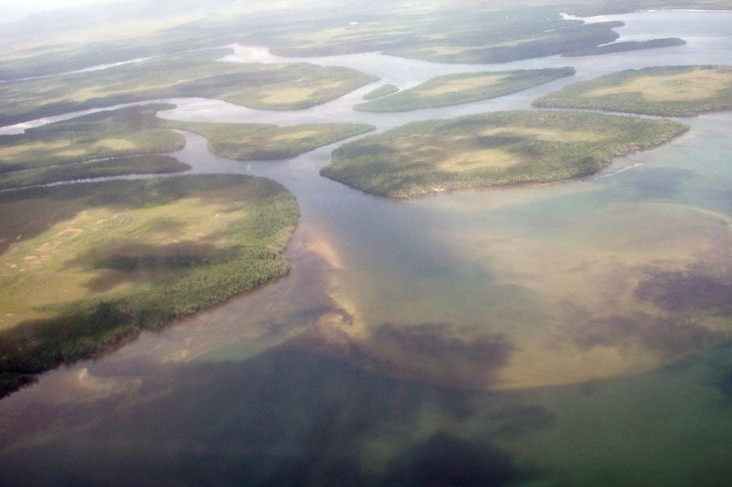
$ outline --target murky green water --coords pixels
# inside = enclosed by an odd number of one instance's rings
[[[104,358],[49,373],[36,385],[0,402],[0,478],[8,485],[598,485],[729,485],[732,480],[732,258],[732,113],[722,113],[686,120],[692,131],[666,146],[619,160],[607,171],[587,180],[540,187],[449,194],[408,201],[394,201],[366,195],[317,176],[332,148],[318,150],[291,161],[239,163],[210,156],[202,139],[192,136],[180,157],[201,172],[248,172],[277,179],[298,196],[304,217],[288,253],[294,265],[289,277],[155,334],[150,333]],[[732,64],[732,13],[640,13],[623,17],[627,38],[681,36],[689,46],[592,58],[551,58],[509,64],[510,68],[576,65],[579,80],[624,68],[666,64]],[[356,113],[349,110],[360,94],[302,112],[266,114],[266,121],[290,123],[330,120],[368,121],[384,129],[421,118],[446,117],[487,110],[529,108],[531,100],[572,80],[562,81],[490,102],[397,115]],[[326,60],[357,66],[404,87],[443,72],[466,69],[364,55]],[[252,111],[200,100],[184,102],[170,117],[248,121]]]

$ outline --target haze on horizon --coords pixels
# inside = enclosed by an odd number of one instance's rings
[[[86,6],[95,4],[114,3],[122,1],[120,0],[35,0],[31,1],[13,0],[0,0],[0,10],[2,13],[2,23],[14,22],[32,14],[46,11],[61,10],[75,7]]]

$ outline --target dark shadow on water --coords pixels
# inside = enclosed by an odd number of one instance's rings
[[[248,361],[185,365],[178,370],[167,394],[158,395],[143,385],[148,394],[125,404],[100,402],[78,406],[74,413],[89,416],[89,425],[65,431],[44,445],[0,454],[0,485],[218,485],[256,486],[507,485],[534,476],[535,472],[519,467],[512,455],[492,444],[491,438],[469,441],[449,433],[435,433],[425,442],[414,435],[423,406],[429,405],[450,421],[480,414],[487,408],[495,412],[487,418],[499,436],[516,436],[550,426],[552,414],[532,406],[513,412],[501,410],[512,407],[511,400],[500,400],[493,394],[420,384],[367,372],[336,357],[310,351],[292,342]],[[364,463],[363,445],[376,438],[387,447],[398,446],[390,466],[380,470]]]
[[[425,442],[411,449],[403,458],[398,460],[393,470],[386,478],[384,485],[404,487],[411,486],[431,487],[488,486],[504,486],[513,485],[520,480],[525,480],[532,475],[528,472],[522,472],[517,468],[511,455],[488,444],[475,444],[439,431]]]

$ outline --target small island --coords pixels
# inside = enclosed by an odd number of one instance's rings
[[[283,127],[271,124],[209,123],[169,121],[161,121],[162,126],[193,132],[203,136],[208,140],[208,147],[211,152],[221,157],[242,161],[261,160],[272,160],[292,158],[314,149],[374,130],[373,126],[365,124],[335,123],[307,124]]]
[[[30,189],[0,194],[0,217],[4,223],[0,229],[0,308],[0,397],[33,380],[35,375],[60,365],[96,355],[149,328],[155,328],[249,290],[289,271],[288,262],[281,255],[295,228],[299,214],[297,202],[282,186],[272,181],[240,175],[202,175],[127,181],[116,181]]]
[[[707,112],[732,109],[732,68],[724,66],[665,66],[622,71],[587,81],[574,84],[536,100],[534,106],[543,107],[589,109],[664,116],[694,116]]]
[[[399,91],[398,87],[392,84],[384,84],[372,90],[364,95],[363,98],[364,101],[369,101],[373,100],[393,94]]]
[[[321,175],[369,193],[397,198],[406,198],[446,191],[559,181],[594,174],[610,164],[613,158],[659,145],[687,131],[689,126],[673,121],[583,112],[553,111],[513,111],[482,114],[451,119],[416,122],[346,144],[333,152],[331,164],[321,170]]]
[[[514,93],[564,77],[575,75],[575,70],[571,67],[541,69],[468,73],[440,76],[432,79],[413,88],[367,102],[355,105],[354,110],[374,112],[389,112],[406,111],[447,106],[490,99]]]
[[[307,63],[273,64],[219,62],[218,58],[230,53],[230,49],[215,49],[151,59],[102,70],[64,74],[48,78],[21,80],[0,84],[0,99],[4,99],[0,111],[0,125],[7,125],[59,114],[119,104],[140,102],[164,98],[189,97],[213,98],[256,109],[271,110],[290,110],[307,108],[333,100],[369,83],[376,81],[376,77],[348,68],[336,66],[320,66]]]
[[[573,57],[590,56],[617,53],[638,50],[669,47],[673,47],[687,45],[686,41],[680,38],[660,38],[643,41],[629,41],[617,42],[575,50],[561,54],[562,57]]]
[[[184,148],[185,140],[180,133],[162,127],[155,114],[160,110],[174,108],[171,104],[154,104],[99,112],[67,121],[58,122],[27,130],[22,134],[0,136],[0,189],[15,188],[63,181],[134,174],[156,174],[189,171],[189,166],[168,155],[161,155]]]

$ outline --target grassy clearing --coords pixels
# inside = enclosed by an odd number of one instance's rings
[[[356,105],[355,110],[378,112],[405,111],[454,105],[499,97],[526,89],[564,77],[574,75],[574,68],[566,67],[532,70],[524,70],[476,73],[470,73],[442,76],[432,79],[416,87],[368,102]]]
[[[464,8],[456,8],[455,4],[435,5],[423,8],[395,8],[391,11],[378,14],[371,13],[357,24],[344,22],[334,26],[326,21],[311,20],[295,24],[278,32],[272,32],[260,41],[271,47],[274,53],[290,56],[319,56],[372,51],[382,51],[387,54],[436,62],[455,63],[499,63],[558,54],[608,43],[620,37],[613,29],[623,24],[615,22],[586,24],[582,21],[563,19],[558,13],[567,10],[567,6],[550,6],[533,4],[518,6],[509,2],[491,2]]]
[[[622,112],[670,116],[693,116],[701,113],[732,108],[732,68],[713,66],[679,66],[677,67],[654,67],[637,70],[628,70],[572,85],[534,101],[534,106],[547,107],[580,108],[606,110]]]
[[[175,151],[181,149],[185,143],[183,136],[173,131],[159,128],[156,113],[163,109],[172,108],[172,105],[156,104],[101,112],[67,121],[59,122],[27,130],[25,134],[0,136],[0,173],[16,170],[72,163],[96,159],[116,157],[133,154],[146,154]]]
[[[202,123],[166,121],[163,126],[195,132],[207,138],[209,150],[218,156],[238,160],[270,160],[291,158],[314,149],[357,135],[372,131],[375,127],[364,124],[338,123],[300,125],[283,127],[269,124]]]
[[[0,125],[4,125],[61,113],[110,105],[143,101],[160,98],[187,97],[191,96],[213,98],[258,109],[279,110],[302,109],[332,100],[375,80],[372,76],[347,68],[306,64],[244,64],[217,62],[213,59],[228,53],[226,49],[170,56],[164,60],[156,59],[116,67],[101,71],[62,75],[56,77],[0,84],[0,97],[5,101],[0,109]]]
[[[101,112],[28,130],[25,134],[0,137],[0,189],[16,188],[72,180],[135,174],[158,174],[184,171],[191,168],[172,157],[152,154],[180,150],[185,144],[185,138],[175,131],[159,127],[161,123],[156,116],[156,112],[172,105],[151,105]]]
[[[321,170],[321,175],[367,192],[397,198],[411,197],[442,191],[556,181],[590,175],[607,166],[614,157],[659,145],[686,131],[688,127],[677,122],[579,112],[555,112],[517,111],[490,113],[447,120],[437,120],[413,123],[344,145],[333,152],[331,164]]]
[[[287,272],[288,264],[280,255],[297,223],[298,211],[294,198],[275,182],[243,176],[225,175],[126,181],[36,189],[0,195],[0,215],[6,224],[0,230],[0,309],[0,380],[19,382],[58,365],[97,354],[145,328],[162,326],[170,321],[225,300]]]

